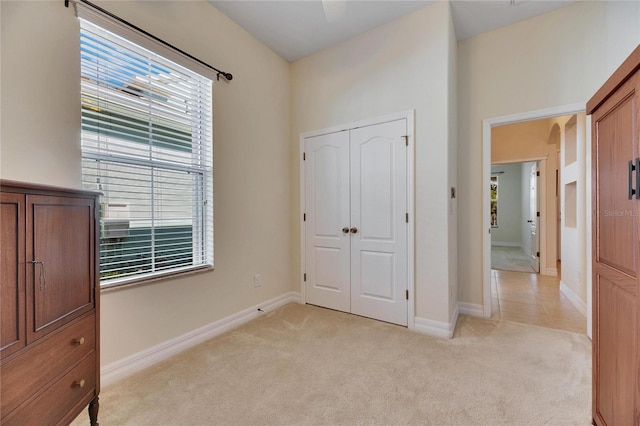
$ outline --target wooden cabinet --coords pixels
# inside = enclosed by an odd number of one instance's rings
[[[96,235],[98,228],[98,193],[0,181],[0,279],[0,318],[1,322],[0,347],[0,422],[4,425],[23,424],[68,424],[88,405],[92,424],[97,424],[99,381],[99,313],[98,242]]]
[[[592,150],[593,270],[593,420],[595,425],[640,425],[640,234],[640,47],[638,47],[588,103],[587,112],[592,115]]]

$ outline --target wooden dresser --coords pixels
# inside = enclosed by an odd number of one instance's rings
[[[0,181],[0,321],[0,423],[4,425],[69,424],[88,404],[91,423],[97,424],[99,384],[99,273],[98,260],[99,249],[97,236],[99,211],[98,193],[49,187],[5,181]]]
[[[593,422],[597,425],[640,425],[640,201],[640,47],[638,47],[587,104],[587,112],[592,115],[592,180],[593,236]]]

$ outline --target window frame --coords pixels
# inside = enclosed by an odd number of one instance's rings
[[[94,162],[119,164],[123,167],[134,167],[147,168],[152,173],[157,170],[189,174],[193,183],[190,188],[195,192],[195,200],[192,204],[191,229],[191,261],[200,260],[189,265],[157,269],[154,264],[157,253],[152,236],[150,246],[150,256],[153,270],[148,272],[140,272],[115,278],[100,278],[100,289],[134,285],[214,268],[213,178],[213,79],[208,75],[203,75],[201,66],[184,66],[186,61],[175,62],[175,53],[164,50],[154,41],[111,22],[107,22],[100,16],[98,20],[89,10],[88,15],[95,19],[87,19],[79,13],[78,15],[82,20],[135,46],[136,50],[146,51],[206,79],[210,85],[206,93],[197,92],[199,96],[207,97],[204,102],[209,106],[204,120],[198,115],[200,125],[205,122],[206,128],[199,137],[193,138],[193,134],[198,132],[192,132],[190,148],[192,158],[191,163],[174,163],[170,161],[124,155],[102,154],[85,149],[85,128],[81,129],[83,186],[93,189],[101,190],[85,180],[85,162]],[[100,220],[100,244],[102,247],[106,219],[101,215]],[[81,88],[81,122],[86,117],[83,98],[86,94]],[[152,183],[149,198],[152,206],[157,197]],[[148,141],[151,151],[155,145],[162,145],[150,137]],[[152,218],[150,229],[157,229]],[[156,177],[150,177],[151,182],[158,182]],[[81,22],[81,32],[86,30]],[[186,65],[193,65],[188,59]],[[124,139],[113,137],[120,141]],[[150,120],[149,127],[153,127]]]

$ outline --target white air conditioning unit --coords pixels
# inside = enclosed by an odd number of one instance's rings
[[[103,209],[102,222],[102,239],[118,239],[130,236],[129,235],[130,219],[129,206],[126,204],[106,203],[102,205]]]

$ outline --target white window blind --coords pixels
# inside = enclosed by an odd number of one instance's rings
[[[212,122],[212,81],[119,36],[81,19],[80,47],[81,51],[82,171],[84,188],[103,191],[101,210],[100,261],[101,286],[111,286],[162,274],[173,273],[213,265]]]

